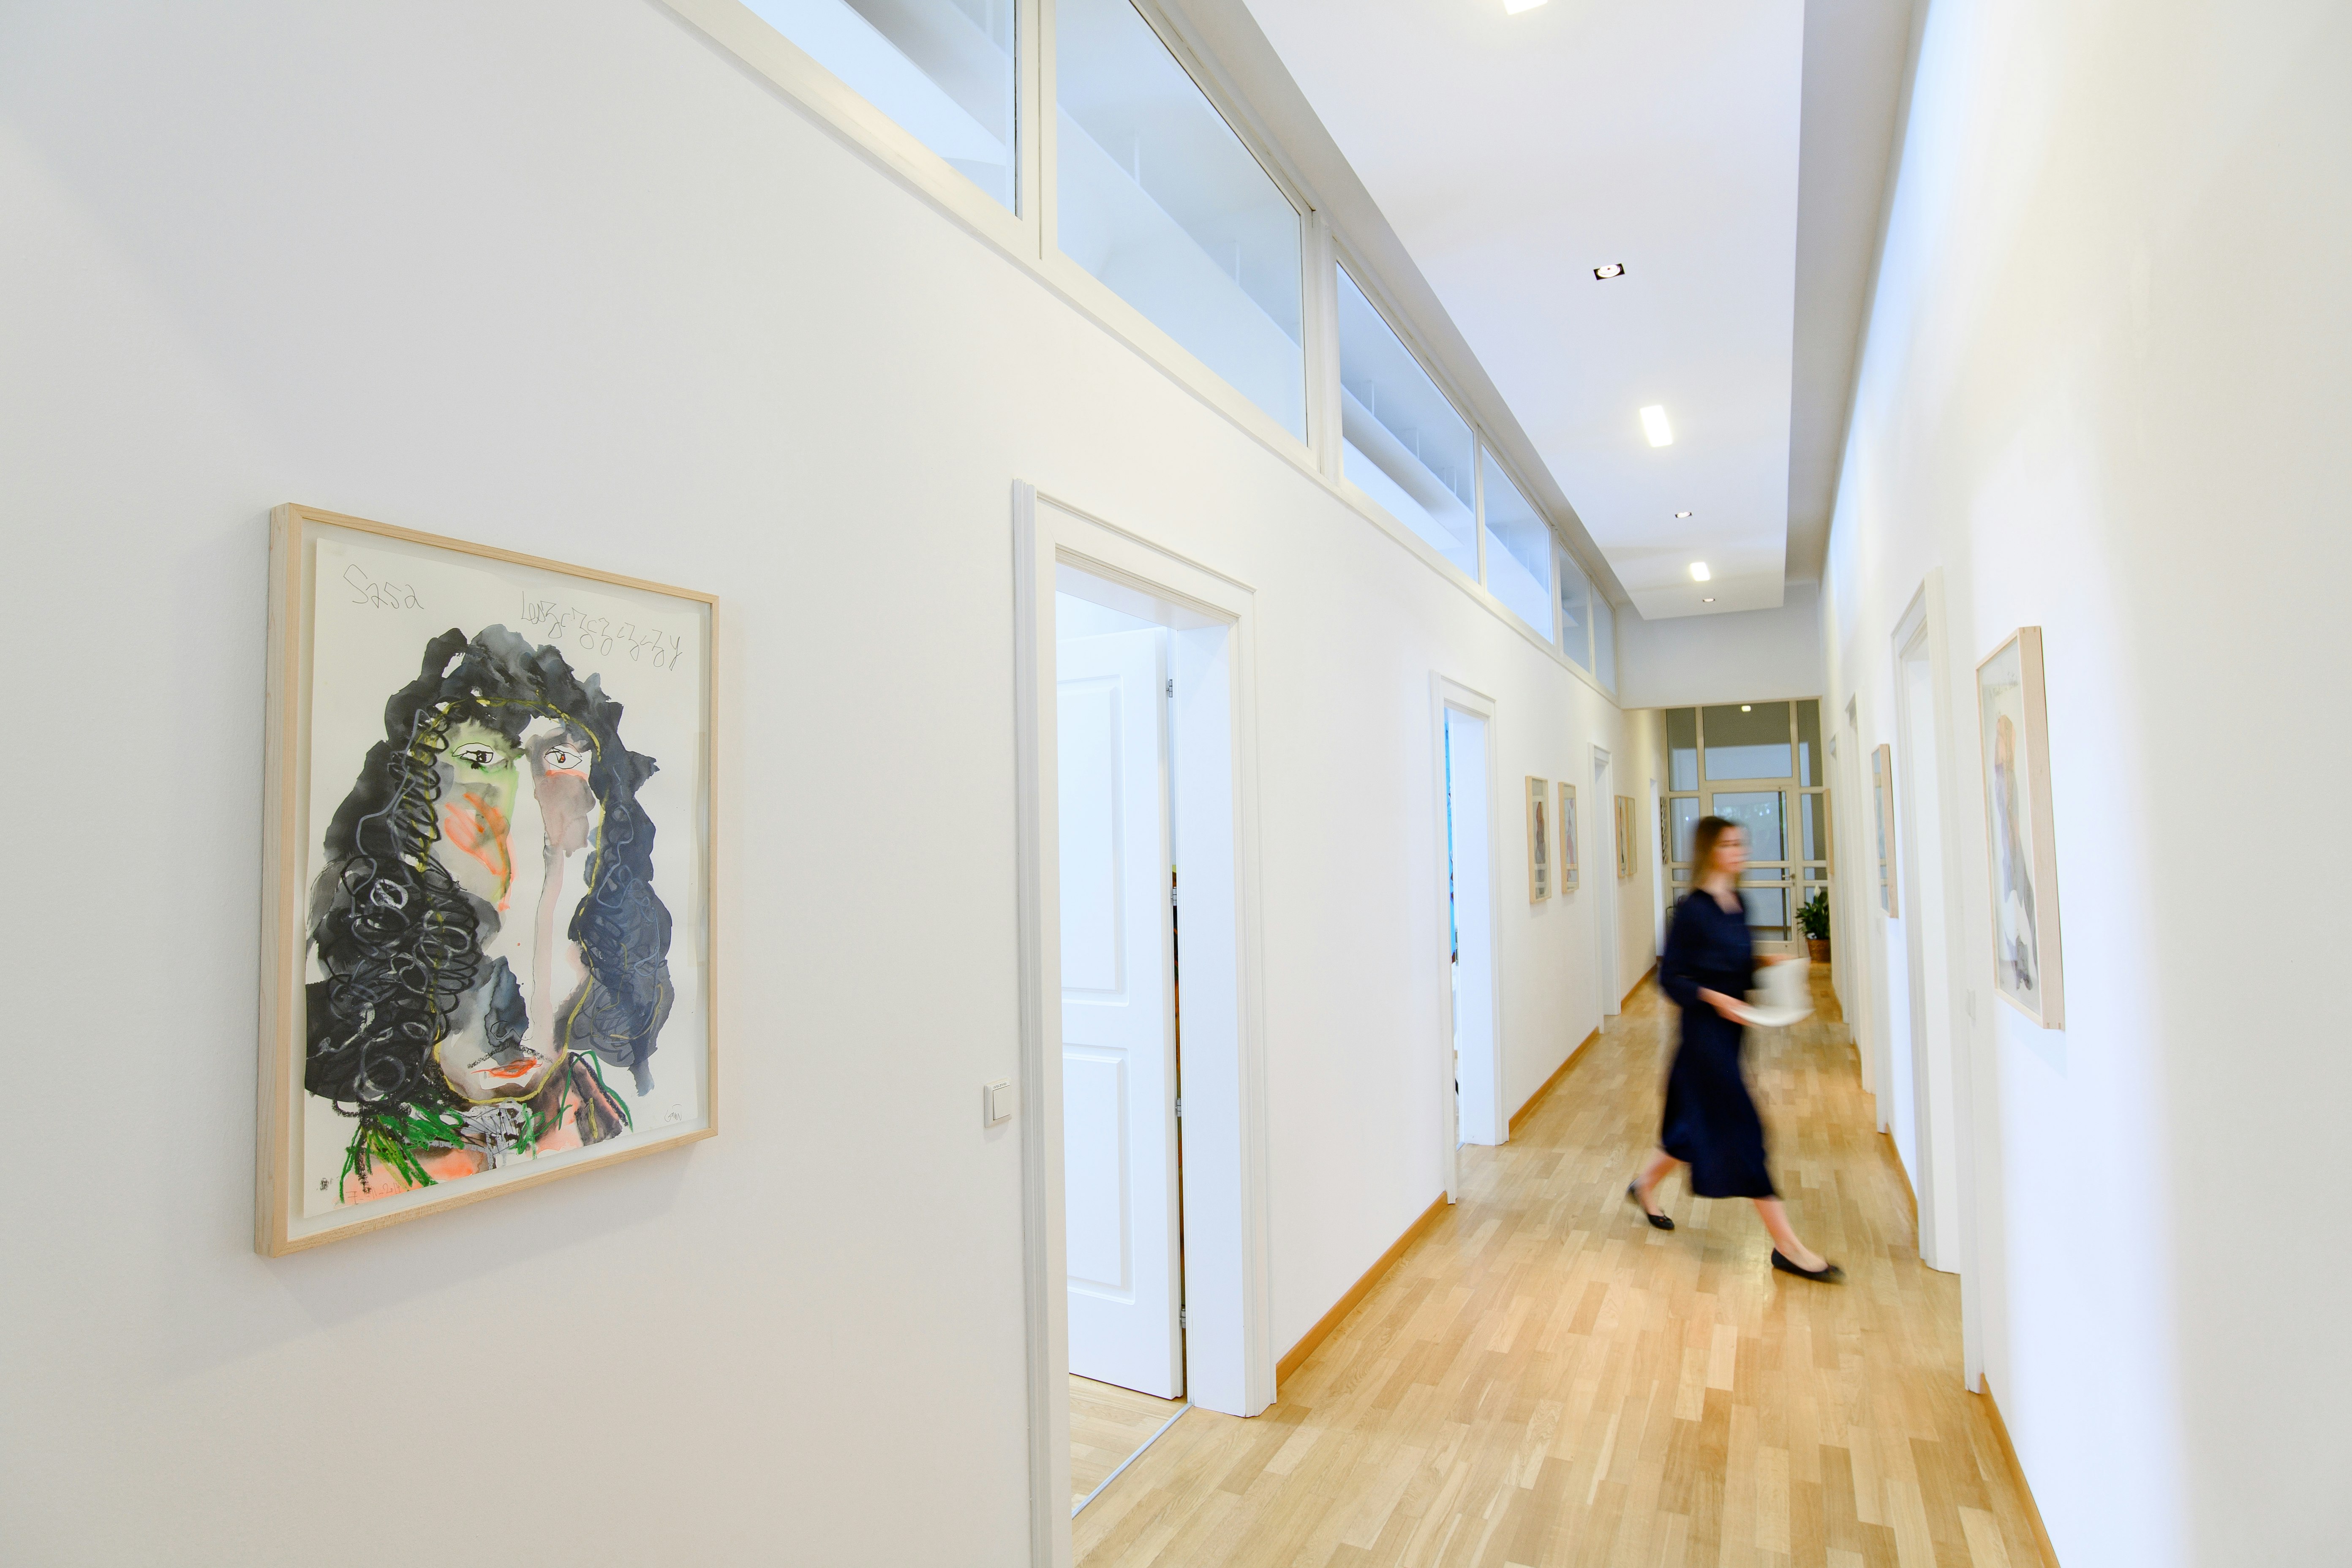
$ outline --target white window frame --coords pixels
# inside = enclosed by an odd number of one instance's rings
[[[1536,491],[1494,443],[1434,357],[1401,321],[1408,319],[1385,294],[1379,274],[1334,230],[1295,166],[1175,14],[1155,0],[1129,1],[1301,218],[1304,442],[1118,293],[1058,250],[1055,224],[1054,0],[1014,0],[1016,94],[1015,209],[1007,208],[738,0],[662,0],[671,11],[728,52],[844,143],[1027,271],[1067,304],[1126,343],[1239,429],[1312,479],[1614,705],[1618,699],[1559,647],[1556,581],[1549,637],[1504,605],[1486,585],[1485,458],[1489,453],[1533,505]],[[1467,574],[1344,477],[1339,405],[1336,268],[1342,266],[1472,432],[1479,574]],[[1600,578],[1547,516],[1559,547],[1583,569],[1595,595],[1603,592]]]

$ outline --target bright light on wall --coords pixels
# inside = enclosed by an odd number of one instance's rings
[[[1640,416],[1650,445],[1655,448],[1672,445],[1674,437],[1663,405],[1649,405],[1640,409]]]
[[[1691,564],[1689,571],[1693,580],[1698,582],[1706,582],[1710,580],[1711,574],[1706,563],[1703,562],[1696,562]]]

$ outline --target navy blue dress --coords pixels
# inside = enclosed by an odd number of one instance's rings
[[[1766,1198],[1777,1195],[1768,1171],[1763,1126],[1740,1069],[1744,1029],[1697,998],[1702,988],[1743,1000],[1754,983],[1755,957],[1744,911],[1727,911],[1706,891],[1693,891],[1678,901],[1659,969],[1660,987],[1681,1008],[1681,1033],[1667,1082],[1660,1147],[1690,1166],[1690,1187],[1699,1196]]]

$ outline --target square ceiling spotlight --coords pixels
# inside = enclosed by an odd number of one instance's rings
[[[1704,583],[1710,580],[1711,573],[1706,563],[1703,562],[1696,562],[1692,563],[1689,570],[1693,581]]]
[[[1613,263],[1593,268],[1593,274],[1597,280],[1607,280],[1624,276],[1626,268],[1623,263]]]
[[[1640,409],[1640,417],[1649,443],[1653,447],[1663,447],[1673,444],[1674,437],[1663,405],[1648,405]]]
[[[1507,15],[1517,15],[1537,8],[1546,3],[1546,0],[1505,0],[1505,9]]]

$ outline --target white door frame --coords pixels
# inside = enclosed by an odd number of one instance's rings
[[[1231,841],[1232,862],[1190,855],[1183,864],[1184,1243],[1187,1390],[1192,1403],[1234,1415],[1258,1414],[1276,1395],[1270,1287],[1255,726],[1255,596],[1251,587],[1015,482],[1013,489],[1017,928],[1022,1072],[1024,1268],[1026,1286],[1032,1563],[1063,1568],[1072,1562],[1061,1068],[1055,593],[1064,566],[1134,594],[1119,607],[1173,626],[1176,840],[1182,845]]]
[[[1611,825],[1608,838],[1612,853],[1600,878],[1597,921],[1600,1012],[1602,1021],[1622,1013],[1623,993],[1619,981],[1618,881],[1619,828],[1615,811],[1612,754],[1609,749],[1595,742],[1591,747],[1593,806],[1604,813],[1601,819]]]
[[[1970,821],[1957,804],[1973,797],[1958,787],[1953,692],[1941,572],[1931,568],[1892,634],[1894,691],[1900,752],[1895,805],[1906,911],[1906,926],[1919,1134],[1926,1190],[1919,1193],[1921,1256],[1930,1267],[1962,1275],[1964,1382],[1974,1387],[1982,1366],[1974,1231],[1970,1023],[1962,1007],[1963,978],[1968,973],[1958,854]],[[1915,670],[1928,693],[1924,711],[1912,681]]]
[[[1669,910],[1667,886],[1667,845],[1664,838],[1664,792],[1660,780],[1653,776],[1647,780],[1646,801],[1647,815],[1643,826],[1644,837],[1651,831],[1661,834],[1658,855],[1650,858],[1653,910],[1651,956],[1654,961],[1662,956]]]
[[[1501,934],[1501,845],[1506,823],[1524,820],[1524,802],[1514,817],[1503,816],[1495,699],[1433,671],[1431,686],[1436,882],[1436,942],[1440,1026],[1437,1059],[1441,1067],[1442,1176],[1448,1203],[1458,1202],[1458,1127],[1453,977],[1449,971],[1448,885],[1449,858],[1445,716],[1449,709],[1483,721],[1487,791],[1487,975],[1490,1026],[1481,1074],[1492,1098],[1487,1112],[1498,1143],[1508,1139],[1508,1119],[1503,1105],[1502,1055],[1503,1019],[1499,952]]]

